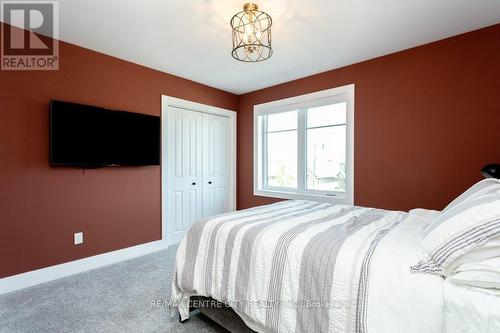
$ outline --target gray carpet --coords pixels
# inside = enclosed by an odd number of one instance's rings
[[[152,301],[166,301],[170,299],[171,277],[176,247],[170,247],[169,249],[109,266],[6,294],[0,296],[0,333],[24,333],[117,332],[226,332],[225,330],[201,314],[194,315],[184,324],[178,323],[178,312],[165,306],[153,306]]]

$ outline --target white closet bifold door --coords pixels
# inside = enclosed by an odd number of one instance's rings
[[[222,213],[228,211],[229,175],[230,137],[230,125],[229,118],[203,113],[203,164],[202,168],[203,180],[203,216],[206,217]]]
[[[202,217],[203,175],[202,167],[203,165],[202,146],[203,124],[203,115],[198,112],[186,110],[170,106],[167,123],[168,123],[167,133],[168,137],[168,187],[168,207],[167,212],[170,223],[170,234],[172,239],[172,243],[176,243],[180,242],[184,234],[189,230],[190,226]]]

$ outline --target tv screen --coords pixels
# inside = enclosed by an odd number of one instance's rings
[[[97,107],[60,101],[51,101],[50,108],[50,165],[55,166],[97,167],[117,165],[128,166],[160,165],[160,117],[114,110]]]

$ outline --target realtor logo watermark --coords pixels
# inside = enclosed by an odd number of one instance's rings
[[[1,70],[59,70],[58,19],[58,1],[0,1],[2,22],[1,37]]]

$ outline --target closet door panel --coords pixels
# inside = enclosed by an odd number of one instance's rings
[[[167,129],[168,179],[167,184],[168,188],[168,203],[167,207],[168,225],[171,228],[169,233],[173,243],[179,242],[192,224],[202,217],[202,190],[203,186],[202,181],[202,132],[203,118],[201,113],[171,107],[168,114],[167,125]]]
[[[230,141],[230,134],[229,119],[225,117],[206,114],[203,114],[203,216],[206,217],[222,213],[227,211],[229,177],[228,172]]]

